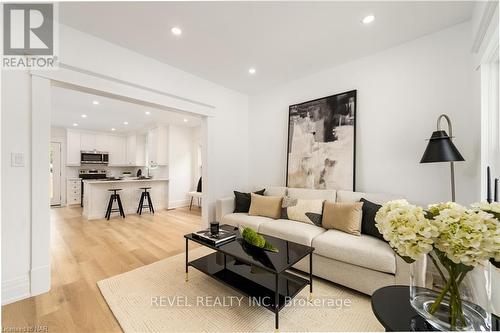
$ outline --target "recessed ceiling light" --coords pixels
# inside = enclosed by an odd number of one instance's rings
[[[126,121],[123,122],[124,125],[128,125],[129,123]]]
[[[99,105],[100,102],[96,100],[95,99],[92,103],[95,105]]]
[[[145,114],[146,115],[150,115],[150,111],[146,111]]]
[[[253,68],[249,68],[248,70],[249,74],[253,74],[252,75],[256,73],[256,69],[252,67]]]
[[[115,131],[116,129],[115,128],[111,128],[111,131]]]
[[[87,115],[86,114],[82,114],[81,117],[83,118],[87,118]]]
[[[188,119],[184,118],[183,120],[184,122],[188,122]]]
[[[364,24],[368,24],[372,23],[375,19],[375,16],[373,15],[369,15],[365,16],[362,20],[363,25]]]
[[[75,127],[78,126],[78,123],[73,123],[74,128]]]
[[[181,35],[182,34],[182,30],[178,27],[172,27],[171,29],[171,33],[177,36]]]

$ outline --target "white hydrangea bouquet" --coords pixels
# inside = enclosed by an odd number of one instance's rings
[[[464,316],[463,307],[460,290],[460,285],[468,273],[478,265],[490,261],[497,267],[500,260],[500,203],[482,203],[474,204],[468,208],[452,202],[430,205],[427,210],[409,203],[405,200],[396,200],[385,203],[376,215],[376,226],[384,238],[400,257],[409,263],[419,260],[426,256],[432,261],[444,284],[441,290],[433,300],[429,302],[425,312],[435,315],[436,311],[446,309],[447,328],[451,330],[460,329],[466,329],[471,327]]]

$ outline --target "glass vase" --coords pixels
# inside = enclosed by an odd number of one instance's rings
[[[479,265],[473,268],[451,262],[440,253],[435,250],[422,259],[411,264],[410,300],[412,307],[434,327],[439,330],[450,331],[491,331],[491,315],[490,311],[491,299],[491,273],[489,264]]]

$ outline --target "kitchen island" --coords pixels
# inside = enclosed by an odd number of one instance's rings
[[[84,199],[83,216],[90,220],[104,218],[109,200],[112,193],[109,189],[122,189],[116,193],[119,194],[121,199],[125,215],[130,214],[136,214],[137,209],[142,192],[141,187],[152,187],[149,191],[155,211],[157,212],[168,207],[168,179],[156,178],[146,179],[127,178],[115,180],[83,180],[84,192]],[[145,207],[142,214],[149,214],[149,210]],[[119,215],[113,212],[112,217]]]

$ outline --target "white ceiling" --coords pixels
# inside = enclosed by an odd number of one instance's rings
[[[351,2],[115,2],[72,2],[60,3],[60,22],[82,31],[102,38],[227,87],[249,94],[255,94],[271,87],[402,43],[471,19],[474,1],[412,2],[407,1],[389,2]],[[365,26],[360,21],[367,14],[373,14],[377,17],[372,24]],[[173,36],[169,30],[174,26],[180,27],[184,33],[179,37]],[[249,67],[255,67],[257,72],[253,77],[247,73]]]
[[[144,130],[158,124],[170,124],[193,127],[201,125],[201,119],[181,112],[164,110],[103,96],[99,96],[85,92],[65,88],[56,86],[52,86],[52,102],[51,125],[58,127],[83,129],[97,131],[102,131],[112,133],[124,133]],[[99,105],[94,105],[92,101],[98,101]],[[88,116],[85,118],[81,117],[82,113]],[[78,123],[77,127],[73,127],[73,123]],[[151,113],[148,115],[144,114],[147,111]],[[115,131],[110,130],[115,127]],[[128,125],[123,124],[126,121]],[[188,120],[186,123],[184,119]]]

